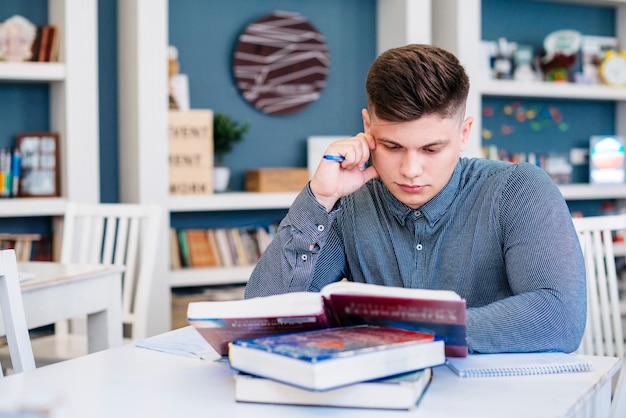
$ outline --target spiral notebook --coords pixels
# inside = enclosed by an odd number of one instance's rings
[[[584,358],[575,354],[557,353],[507,353],[505,354],[472,354],[464,358],[450,358],[446,359],[446,365],[460,377],[481,377],[514,376],[546,374],[590,371],[593,367]]]

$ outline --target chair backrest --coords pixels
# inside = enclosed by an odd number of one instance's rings
[[[623,255],[623,248],[616,254],[616,246],[612,237],[616,231],[626,231],[626,215],[613,215],[576,218],[572,220],[578,233],[585,260],[587,287],[587,303],[588,307],[587,322],[582,342],[577,352],[582,354],[614,356],[624,359],[624,341],[618,284],[618,279],[615,259],[616,255]]]
[[[155,266],[161,215],[161,209],[156,205],[132,204],[121,203],[99,204],[68,203],[64,219],[60,260],[64,263],[94,263],[120,265],[126,266],[123,278],[123,301],[122,318],[124,325],[130,326],[130,337],[134,339],[147,337],[147,317]]]
[[[17,269],[16,254],[14,249],[0,251],[0,306],[4,323],[5,331],[13,370],[17,373],[35,369],[35,364],[25,316],[19,280],[19,274]],[[2,370],[0,367],[0,376],[2,376]]]

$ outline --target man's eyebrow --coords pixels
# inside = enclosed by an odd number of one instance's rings
[[[419,148],[426,148],[434,146],[446,145],[451,141],[448,139],[438,139],[423,145]],[[383,142],[392,144],[404,147],[405,146],[398,142],[388,138],[382,137],[375,137],[376,142]]]

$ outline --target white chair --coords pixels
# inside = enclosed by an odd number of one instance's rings
[[[36,369],[27,326],[19,281],[15,250],[0,250],[0,307],[2,314],[13,372],[18,373]],[[4,375],[0,367],[0,377]]]
[[[614,256],[624,256],[624,243],[614,243],[613,234],[618,231],[626,232],[626,215],[613,215],[578,218],[574,218],[573,222],[579,236],[585,260],[587,283],[587,323],[581,344],[576,352],[580,354],[608,356],[614,356],[622,359],[622,368],[616,380],[616,384],[613,390],[613,396],[611,416],[615,418],[621,418],[626,417],[626,360],[624,356],[624,340],[622,318],[626,311],[621,307],[620,302],[618,283],[619,279]]]
[[[122,294],[122,318],[125,342],[140,338],[147,337],[148,312],[158,241],[158,232],[160,227],[161,211],[157,205],[125,204],[94,204],[68,203],[64,218],[60,262],[65,263],[110,264],[125,266]],[[85,321],[72,321],[68,325],[67,321],[55,324],[55,334],[32,339],[32,344],[37,364],[42,365],[87,354],[87,341],[84,327]]]
[[[574,218],[573,222],[579,236],[585,260],[587,283],[587,303],[588,307],[587,323],[581,344],[577,351],[581,354],[615,356],[624,359],[624,341],[618,284],[618,276],[615,263],[616,249],[612,237],[615,231],[626,231],[626,215],[614,215],[610,216],[602,216]]]

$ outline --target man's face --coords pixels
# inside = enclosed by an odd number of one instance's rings
[[[465,149],[473,120],[470,116],[462,122],[459,117],[445,118],[438,116],[425,116],[413,121],[392,123],[380,120],[366,110],[363,110],[364,131],[374,137],[376,145],[372,153],[372,162],[382,180],[391,192],[399,201],[412,208],[419,208],[441,191],[450,179],[460,156],[461,152]]]

